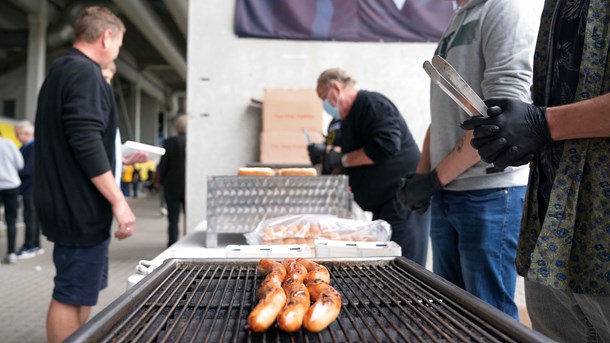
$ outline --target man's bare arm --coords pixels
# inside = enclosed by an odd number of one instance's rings
[[[91,180],[95,186],[111,205],[112,207],[113,214],[117,221],[120,229],[115,233],[115,238],[122,239],[130,237],[134,231],[136,219],[119,187],[117,185],[112,172],[108,171],[91,179]]]

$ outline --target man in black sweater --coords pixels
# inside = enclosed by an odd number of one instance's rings
[[[107,286],[108,252],[113,214],[119,227],[114,237],[121,239],[129,237],[134,233],[135,217],[114,179],[113,173],[115,162],[115,142],[117,131],[117,111],[111,88],[103,78],[100,66],[110,63],[118,56],[125,30],[124,23],[109,10],[101,7],[87,7],[81,12],[74,25],[75,40],[72,48],[63,56],[54,61],[39,94],[35,128],[36,132],[34,184],[34,198],[36,210],[44,235],[54,243],[53,259],[56,269],[53,294],[47,317],[47,337],[49,342],[60,342],[84,324],[97,300],[99,291]]]
[[[177,135],[169,138],[165,141],[164,146],[166,153],[162,157],[157,169],[160,183],[163,187],[163,192],[167,207],[168,215],[168,247],[175,243],[178,239],[179,235],[178,225],[181,209],[185,209],[185,171],[186,149],[186,139],[187,119],[186,115],[181,115],[175,118],[174,125]]]
[[[420,159],[420,151],[413,139],[404,119],[393,103],[382,94],[358,89],[355,81],[342,69],[335,68],[324,71],[318,78],[317,91],[326,112],[341,119],[341,147],[330,151],[325,158],[325,163],[334,173],[343,172],[349,176],[349,183],[356,202],[363,210],[371,211],[374,219],[386,220],[392,226],[392,239],[402,247],[402,255],[422,265],[426,264],[430,218],[428,213],[421,215],[404,209],[395,197],[401,183],[402,177],[415,170]]]

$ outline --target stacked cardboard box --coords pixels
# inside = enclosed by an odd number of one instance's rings
[[[287,164],[306,164],[310,163],[307,151],[307,143],[303,133],[303,129],[307,130],[313,142],[321,142],[323,129],[323,113],[322,104],[314,89],[265,89],[262,110],[263,129],[260,141],[260,163]]]

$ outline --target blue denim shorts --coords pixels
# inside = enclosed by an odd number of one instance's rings
[[[99,291],[107,287],[108,281],[108,250],[110,239],[109,237],[107,240],[93,247],[73,247],[55,244],[53,254],[53,259],[56,269],[56,274],[54,281],[53,299],[61,303],[66,304],[80,306],[93,306],[97,304]]]

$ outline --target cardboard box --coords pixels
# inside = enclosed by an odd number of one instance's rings
[[[311,164],[307,150],[307,143],[305,137],[301,131],[282,132],[268,131],[261,132],[260,145],[260,163],[292,164]],[[313,142],[322,142],[324,136],[319,132],[309,132],[310,136]]]
[[[317,95],[315,89],[265,89],[262,109],[263,131],[300,131],[304,128],[311,132],[323,132],[324,127],[322,102]]]

